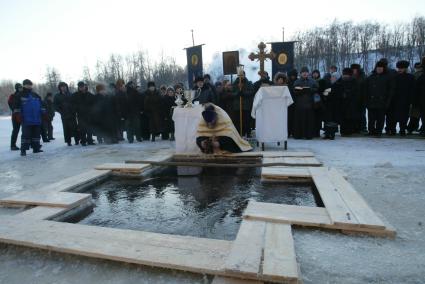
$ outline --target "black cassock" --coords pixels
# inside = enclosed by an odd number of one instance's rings
[[[294,93],[294,108],[293,131],[293,135],[295,139],[313,139],[315,132],[315,119],[314,100],[313,95],[314,97],[313,89],[305,87],[301,90],[295,88]]]

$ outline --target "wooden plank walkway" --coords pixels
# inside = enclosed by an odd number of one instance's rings
[[[33,192],[27,191],[8,197],[0,199],[0,205],[8,206],[9,205],[35,205],[44,206],[59,207],[72,208],[84,202],[91,200],[91,194],[76,193],[62,192],[51,192],[35,191]]]

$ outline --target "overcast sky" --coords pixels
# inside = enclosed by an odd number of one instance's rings
[[[248,50],[255,50],[258,41],[279,41],[282,37],[282,27],[285,27],[286,40],[290,40],[292,35],[297,31],[328,24],[334,19],[360,21],[368,20],[389,23],[399,23],[408,21],[416,15],[425,15],[425,5],[423,0],[402,0],[312,1],[308,0],[294,1],[279,0],[259,1],[203,1],[199,0],[179,1],[150,0],[146,1],[126,0],[113,1],[87,0],[0,0],[0,79],[11,79],[20,81],[24,78],[29,78],[35,81],[42,81],[47,66],[55,66],[66,81],[79,79],[84,65],[93,67],[97,59],[106,59],[112,53],[127,54],[142,49],[147,50],[154,61],[162,53],[176,58],[178,63],[184,66],[186,61],[184,47],[192,45],[190,29],[195,29],[195,44],[204,43],[204,63],[209,63],[214,52],[238,49],[242,47]]]

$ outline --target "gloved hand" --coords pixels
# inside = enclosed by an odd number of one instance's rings
[[[42,116],[43,121],[48,122],[49,122],[49,115],[48,117],[47,113],[43,113]]]
[[[15,122],[20,123],[22,123],[22,118],[21,113],[17,112],[16,112],[12,114],[12,118]]]

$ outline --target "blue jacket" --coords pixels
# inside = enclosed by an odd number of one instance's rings
[[[42,125],[42,115],[46,112],[42,104],[42,101],[40,96],[30,90],[24,90],[24,91],[18,94],[16,112],[20,112],[22,119],[22,125]]]

